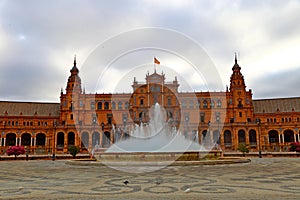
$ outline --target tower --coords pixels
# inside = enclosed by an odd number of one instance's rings
[[[227,96],[229,97],[228,101],[229,103],[228,108],[232,108],[231,109],[229,113],[231,122],[248,122],[252,120],[253,116],[252,95],[252,90],[246,91],[246,87],[244,79],[244,77],[241,72],[241,68],[238,63],[237,60],[237,56],[235,53],[234,65],[232,68],[232,74],[230,80],[230,89]]]
[[[75,124],[73,114],[75,110],[77,110],[80,104],[80,97],[82,93],[81,84],[81,79],[78,74],[79,74],[79,70],[78,70],[76,61],[76,57],[75,55],[73,66],[70,71],[70,75],[68,78],[66,89],[66,93],[64,95],[63,90],[61,90],[60,103],[60,113],[61,111],[60,119],[60,123],[65,124]]]
[[[70,71],[71,74],[68,79],[66,91],[67,94],[80,94],[82,93],[81,84],[81,80],[78,74],[79,74],[79,71],[76,65],[77,65],[76,60],[76,55],[74,58],[74,63],[72,69]]]

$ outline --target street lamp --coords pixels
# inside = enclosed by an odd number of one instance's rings
[[[218,114],[216,117],[216,120],[218,124],[218,132],[219,136],[217,142],[218,145],[220,145],[220,139],[221,135],[220,130],[220,117]]]
[[[53,162],[55,159],[55,152],[56,146],[55,148],[56,144],[55,146],[56,140],[56,132],[57,122],[55,119],[53,124],[54,128],[54,138],[53,142],[52,157]]]
[[[258,117],[256,120],[256,122],[258,125],[258,136],[259,134],[258,142],[259,156],[259,158],[262,158],[261,146],[260,141],[261,136],[260,129],[260,125],[261,121]]]

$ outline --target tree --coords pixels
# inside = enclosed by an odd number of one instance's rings
[[[15,157],[15,161],[16,159],[16,157],[19,155],[25,154],[26,151],[25,150],[23,146],[11,146],[7,149],[6,154],[7,152],[7,155],[11,156],[9,155],[14,155]]]
[[[68,151],[69,149],[69,153],[74,157],[72,158],[75,158],[77,153],[80,151],[80,147],[72,145],[73,146],[69,146]]]
[[[239,144],[238,148],[236,149],[243,153],[243,156],[245,156],[245,153],[249,153],[249,150],[246,144]]]

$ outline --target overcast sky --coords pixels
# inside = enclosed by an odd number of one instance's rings
[[[78,66],[86,92],[95,92],[95,88],[90,86],[85,66],[92,54],[104,44],[118,36],[131,31],[152,27],[163,29],[185,36],[203,48],[213,63],[222,81],[222,88],[216,88],[224,91],[230,80],[231,70],[234,63],[234,52],[238,52],[238,59],[248,89],[252,88],[255,99],[300,96],[299,88],[300,84],[300,1],[293,0],[279,1],[248,0],[242,1],[227,0],[222,1],[176,0],[110,0],[86,1],[66,0],[62,1],[54,0],[34,1],[26,0],[0,0],[0,100],[41,101],[58,102],[61,88],[65,89],[68,76],[73,63],[74,54],[76,54]],[[168,76],[167,69],[171,68],[180,74],[188,70],[187,63],[181,56],[170,57],[170,53],[175,47],[165,48],[171,42],[166,42],[162,46],[167,52],[159,52],[152,49],[146,49],[123,56],[111,65],[119,65],[130,66],[131,55],[134,60],[141,59],[140,63],[132,63],[131,71],[139,64],[146,68],[144,74],[130,73],[136,75],[138,81],[144,81],[147,67],[147,63],[153,62],[153,56],[157,56],[162,65],[166,65],[164,72],[168,80],[173,80],[174,75]],[[109,75],[105,75],[96,88],[97,92],[118,91],[115,85],[123,85],[117,77],[122,77],[130,72],[118,67],[112,66]],[[186,79],[195,91],[205,89],[200,87],[203,81],[197,76],[187,75]],[[119,47],[122,48],[123,43],[118,42]],[[154,39],[148,36],[150,43]],[[179,44],[184,40],[173,42]],[[99,57],[107,58],[106,54]],[[150,73],[154,70],[149,66]],[[190,55],[196,52],[186,52]],[[157,69],[160,73],[163,67]],[[130,81],[127,88],[132,86]],[[199,79],[199,88],[196,84]],[[120,56],[115,54],[112,58]],[[103,64],[101,59],[99,65]]]

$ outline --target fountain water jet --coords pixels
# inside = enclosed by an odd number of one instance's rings
[[[142,124],[139,126],[135,126],[130,138],[115,143],[106,151],[107,153],[120,152],[126,153],[131,152],[175,152],[198,151],[207,151],[204,147],[193,141],[187,139],[182,135],[180,131],[177,131],[175,127],[170,127],[166,121],[166,113],[165,109],[161,107],[157,102],[150,110],[150,120],[149,124]]]

